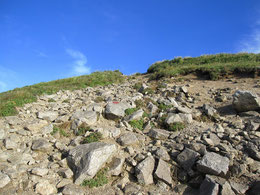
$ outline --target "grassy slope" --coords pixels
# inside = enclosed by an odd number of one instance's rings
[[[4,93],[0,93],[0,116],[9,116],[17,114],[15,107],[22,106],[27,103],[35,102],[38,95],[47,94],[51,94],[55,93],[60,90],[74,90],[89,87],[87,86],[93,87],[99,85],[103,86],[104,85],[121,82],[125,79],[119,71],[106,71],[104,72],[97,72],[87,75],[58,80],[49,82],[45,82],[34,85],[28,86],[22,88],[18,88]]]
[[[226,54],[206,55],[198,57],[190,58],[192,57],[183,58],[179,57],[172,60],[167,60],[160,62],[155,63],[150,66],[147,73],[151,73],[150,79],[159,79],[163,77],[168,77],[180,75],[185,75],[191,73],[199,73],[208,75],[210,79],[215,80],[219,79],[221,76],[239,73],[240,74],[259,74],[260,58],[260,54],[244,53],[240,53],[236,54]]]

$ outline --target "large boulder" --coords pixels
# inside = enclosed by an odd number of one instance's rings
[[[89,179],[93,178],[100,169],[109,159],[114,153],[117,149],[115,145],[114,144],[110,144],[98,142],[94,142],[96,143],[84,144],[76,147],[69,151],[69,154],[67,158],[68,163],[69,167],[73,170],[74,174],[75,185],[76,184],[81,184],[85,179]]]
[[[260,97],[257,95],[249,91],[244,91],[238,90],[238,92],[237,90],[233,96],[233,105],[234,109],[238,112],[242,112],[253,111],[260,110]]]
[[[229,168],[229,159],[218,154],[213,152],[207,152],[199,162],[198,161],[197,167],[199,171],[208,174],[219,175],[221,174],[225,176]]]

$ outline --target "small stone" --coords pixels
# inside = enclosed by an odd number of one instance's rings
[[[4,145],[6,149],[11,150],[17,149],[17,143],[9,138],[6,138],[4,141]]]
[[[69,178],[67,179],[72,178],[73,174],[74,173],[70,170],[72,169],[67,168],[63,168],[59,170],[58,173],[58,174],[64,178]]]
[[[245,192],[250,188],[246,185],[241,183],[238,183],[231,181],[230,184],[232,188],[236,195],[237,194],[245,194]]]
[[[230,184],[227,182],[226,181],[224,185],[222,185],[222,188],[221,195],[236,195],[232,189],[231,188]]]
[[[139,183],[142,184],[146,185],[153,184],[153,178],[152,174],[154,169],[155,161],[153,157],[151,156],[149,156],[137,165],[135,169],[136,171],[136,175]]]
[[[190,149],[186,148],[184,151],[177,156],[177,160],[180,165],[186,170],[187,170],[191,169],[197,159],[199,158],[200,154]]]
[[[84,195],[86,194],[84,188],[81,187],[77,185],[73,184],[68,184],[67,186],[66,184],[62,190],[62,194],[65,195]]]
[[[2,188],[6,186],[11,180],[9,176],[0,172],[0,188]]]
[[[219,184],[214,181],[210,178],[206,176],[206,177],[202,183],[200,187],[200,193],[198,194],[203,195],[218,195],[219,189]]]
[[[49,195],[57,193],[57,190],[54,185],[50,184],[48,180],[44,180],[40,181],[40,182],[36,184],[35,188],[35,192],[40,194],[43,195]]]
[[[47,140],[43,138],[39,138],[41,139],[34,140],[32,143],[32,150],[36,151],[40,151],[45,152],[51,149],[51,145],[48,140]]]
[[[253,184],[247,192],[248,195],[259,195],[260,193],[260,181],[257,181],[253,183]]]
[[[131,132],[127,133],[126,133],[120,136],[117,141],[121,144],[119,145],[125,146],[129,145],[133,145],[139,142],[135,134],[133,133],[129,133]]]
[[[109,173],[112,175],[117,176],[121,173],[123,165],[125,161],[125,158],[114,158],[111,163],[111,165],[109,169]]]
[[[249,91],[244,91],[238,90],[238,92],[237,90],[233,96],[233,106],[236,111],[239,112],[253,111],[260,110],[260,97],[259,97],[255,94]]]
[[[161,148],[158,148],[155,152],[156,158],[157,156],[160,160],[161,157],[162,160],[169,161],[170,159],[170,157],[168,153],[165,149],[160,147]]]
[[[42,112],[38,112],[37,115],[38,118],[46,120],[51,122],[55,120],[58,116],[58,112],[52,111],[46,111]]]
[[[4,129],[0,129],[0,140],[4,139],[6,134]]]
[[[31,173],[35,175],[42,176],[47,175],[49,170],[45,168],[36,167],[32,169],[31,172]]]
[[[172,185],[172,181],[171,172],[169,164],[164,161],[161,159],[159,159],[159,162],[157,168],[155,172],[155,176],[165,182],[169,185]]]
[[[151,129],[148,133],[149,136],[156,139],[166,139],[168,138],[170,134],[169,131],[168,131],[161,129]]]

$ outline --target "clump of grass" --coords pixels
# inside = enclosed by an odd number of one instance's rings
[[[84,180],[82,184],[80,185],[83,186],[87,186],[91,188],[95,187],[99,187],[104,185],[108,183],[108,179],[107,174],[108,170],[106,167],[105,169],[101,169],[96,175],[93,179],[88,180]]]
[[[54,124],[53,131],[52,130],[51,135],[56,135],[54,134],[58,133],[62,136],[64,137],[68,137],[69,135],[66,131],[66,130],[55,125]]]
[[[177,123],[173,123],[169,125],[167,125],[167,130],[172,131],[179,131],[185,128],[185,124],[180,122],[175,122]]]
[[[78,128],[78,132],[77,130],[76,135],[77,136],[85,135],[87,131],[90,131],[91,129],[86,123],[82,123]]]
[[[94,101],[95,103],[99,103],[104,101],[104,98],[99,96],[95,98]]]
[[[147,73],[151,73],[150,80],[159,79],[165,77],[174,77],[180,75],[184,75],[192,73],[195,73],[199,75],[205,75],[212,80],[216,80],[224,76],[237,74],[241,75],[245,75],[252,76],[260,75],[259,68],[260,54],[247,53],[229,54],[221,53],[223,54],[209,55],[205,55],[198,57],[193,58],[189,57],[184,58],[180,57],[175,58],[172,60],[163,60],[165,61],[155,63],[148,68]]]
[[[147,95],[154,94],[154,90],[148,87],[146,88],[142,91],[143,92],[141,93],[146,95],[147,93]]]
[[[5,92],[0,94],[0,116],[10,116],[18,114],[16,107],[20,107],[27,103],[31,103],[36,101],[38,96],[45,94],[53,94],[61,90],[73,90],[80,89],[88,87],[102,86],[107,85],[114,83],[118,83],[124,80],[123,74],[118,71],[106,71],[102,72],[95,72],[91,74],[77,77],[73,77],[49,82],[45,82],[34,85],[28,86],[21,88],[17,88],[13,90]]]
[[[53,102],[57,102],[52,98],[48,99],[48,101],[49,103]]]
[[[125,110],[125,113],[127,116],[132,114],[138,110],[140,108],[137,107],[135,108],[129,108]]]
[[[99,132],[94,132],[92,133],[86,137],[84,139],[82,143],[83,144],[95,142],[98,142],[101,138],[102,140],[102,134]]]
[[[140,130],[143,130],[144,122],[143,118],[139,120],[135,120],[129,121],[129,124],[134,128],[136,128]]]
[[[69,99],[66,99],[61,102],[63,103],[70,103]]]
[[[135,88],[138,92],[142,86],[142,83],[137,83],[133,86],[134,90]]]
[[[158,106],[158,107],[160,111],[164,111],[168,109],[172,108],[172,105],[167,105],[163,103],[160,103]]]

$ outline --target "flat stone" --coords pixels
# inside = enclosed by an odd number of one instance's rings
[[[168,131],[161,129],[151,129],[148,133],[149,136],[156,139],[166,139],[168,138],[170,134],[169,131]]]
[[[6,186],[11,180],[9,176],[0,172],[0,188],[2,188]]]
[[[35,120],[30,122],[24,125],[26,126],[24,128],[32,132],[37,132],[41,131],[42,128],[48,125],[48,122],[46,120],[42,120],[38,119],[39,120]]]
[[[31,172],[32,174],[40,176],[44,176],[48,174],[49,170],[46,168],[45,168],[36,167],[32,169]]]
[[[125,118],[126,121],[128,122],[134,120],[140,120],[142,117],[144,112],[141,108],[140,110],[138,110],[132,114],[126,117]]]
[[[236,194],[245,194],[245,193],[249,188],[250,187],[246,185],[241,183],[237,183],[232,181],[230,183],[232,189],[235,193]]]
[[[191,169],[194,164],[198,159],[200,155],[200,154],[190,149],[186,148],[185,150],[180,153],[177,157],[177,160],[180,165],[186,170],[187,170]]]
[[[155,176],[163,181],[169,185],[172,185],[172,181],[171,172],[169,164],[164,161],[161,159],[159,159],[159,162],[155,172]]]
[[[37,113],[37,117],[40,119],[43,119],[51,122],[55,120],[55,118],[56,120],[58,116],[58,112],[54,111],[42,111]]]
[[[75,184],[80,185],[85,179],[89,179],[93,178],[100,169],[114,153],[117,149],[115,145],[114,144],[110,144],[98,142],[93,143],[80,145],[76,147],[69,151],[69,154],[67,158],[68,164],[73,171],[74,172],[74,176]]]
[[[13,140],[9,138],[6,138],[4,141],[4,145],[6,149],[11,150],[17,149],[17,143]]]
[[[36,184],[35,188],[35,192],[40,194],[43,195],[49,195],[57,193],[57,190],[53,184],[50,184],[48,180],[44,180],[40,181],[40,182]]]
[[[73,121],[77,121],[77,122],[79,125],[83,123],[86,123],[88,125],[92,125],[96,123],[97,121],[98,116],[96,112],[94,111],[83,111],[79,110],[81,111],[77,111],[72,115],[71,120]]]
[[[70,170],[72,169],[66,168],[61,168],[58,172],[58,174],[64,178],[72,178],[73,174],[74,173]]]
[[[84,189],[84,188],[74,184],[68,184],[67,186],[66,184],[62,190],[62,194],[65,195],[85,195],[86,193]]]
[[[135,134],[130,132],[128,133],[126,133],[120,136],[117,141],[121,144],[119,145],[125,146],[129,145],[133,145],[139,142]]]
[[[227,172],[229,168],[229,159],[218,154],[213,152],[208,152],[203,156],[202,160],[198,161],[197,167],[199,171],[208,174],[218,175],[222,174],[226,175]]]
[[[206,175],[206,177],[202,183],[200,187],[200,190],[199,195],[218,195],[219,189],[219,184],[212,180],[208,177]]]
[[[138,164],[135,168],[137,179],[140,184],[146,185],[153,184],[153,172],[155,164],[155,161],[153,157],[151,156],[148,157]]]
[[[170,157],[168,153],[164,148],[161,147],[159,148],[155,151],[155,156],[160,159],[167,161],[171,160],[170,159]]]
[[[233,96],[233,107],[237,112],[241,112],[252,111],[260,110],[260,97],[259,97],[255,94],[249,91],[243,91],[239,90],[235,92]]]
[[[127,108],[125,104],[121,102],[110,102],[110,104],[109,102],[105,108],[105,116],[107,119],[114,120],[121,118],[125,116],[125,111]]]
[[[39,138],[41,139],[34,140],[32,143],[32,150],[36,151],[40,151],[45,152],[51,149],[51,145],[48,140],[47,140],[43,138]]]

